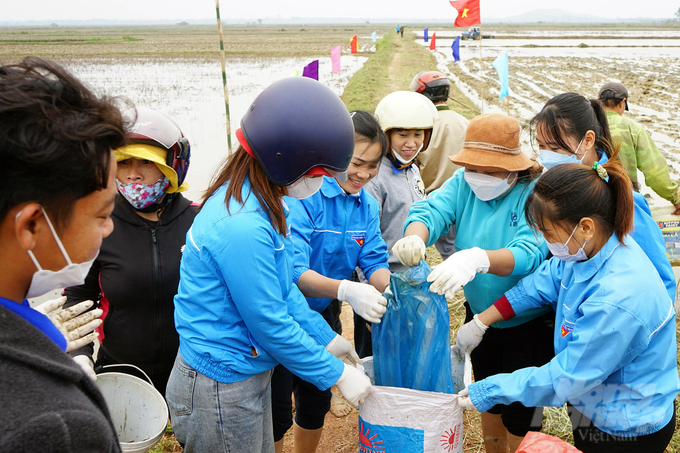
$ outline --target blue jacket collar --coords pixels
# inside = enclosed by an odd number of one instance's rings
[[[610,257],[616,249],[616,248],[620,246],[619,239],[615,232],[612,235],[595,256],[585,261],[574,263],[574,270],[576,277],[579,281],[584,281],[589,279],[599,271],[599,270]]]
[[[326,198],[331,198],[342,195],[357,199],[358,202],[361,202],[361,196],[353,196],[348,194],[340,187],[335,178],[324,176],[324,182],[320,190]]]

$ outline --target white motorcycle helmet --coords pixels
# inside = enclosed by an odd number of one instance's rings
[[[387,132],[392,129],[421,129],[425,131],[425,137],[422,150],[426,150],[429,143],[434,123],[438,118],[438,114],[435,106],[430,100],[418,93],[409,91],[396,91],[385,96],[376,107],[375,114],[379,121],[384,132]]]

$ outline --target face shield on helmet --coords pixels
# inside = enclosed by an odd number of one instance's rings
[[[124,111],[123,115],[131,122],[134,118],[134,123],[127,134],[127,143],[149,145],[163,149],[167,152],[164,165],[170,168],[175,173],[170,175],[160,167],[164,164],[159,164],[159,168],[171,180],[171,185],[166,192],[170,193],[179,192],[189,187],[184,182],[189,168],[191,151],[189,142],[175,122],[161,113],[146,107],[137,107],[136,109]]]
[[[319,174],[346,179],[346,171],[354,151],[354,128],[349,112],[338,96],[330,89],[317,81],[303,77],[290,77],[276,82],[263,91],[253,102],[241,121],[241,127],[236,133],[239,142],[250,155],[257,159],[270,181],[278,186],[288,186],[304,176]]]

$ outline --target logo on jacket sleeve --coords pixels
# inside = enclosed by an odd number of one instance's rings
[[[573,331],[573,326],[569,325],[566,324],[566,320],[562,325],[561,330],[561,334],[563,338],[567,335]]]
[[[351,235],[351,239],[355,241],[360,247],[364,245],[363,244],[365,240],[365,234],[361,233],[363,234],[353,234]]]

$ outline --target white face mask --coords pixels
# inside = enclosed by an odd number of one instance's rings
[[[580,249],[572,256],[569,251],[568,244],[575,232],[578,226],[578,223],[567,240],[564,244],[559,242],[553,243],[546,241],[546,243],[551,253],[557,258],[561,260],[569,262],[574,261],[584,261],[588,259],[588,258],[584,250],[585,245],[588,243],[588,240],[586,239]]]
[[[422,149],[424,144],[421,144],[421,145],[417,151],[411,159],[406,160],[401,157],[401,155],[392,148],[392,152],[394,157],[401,163],[403,164],[407,164],[413,161],[419,154]]]
[[[292,184],[287,187],[288,196],[298,199],[304,199],[312,196],[321,188],[324,178],[322,177],[311,177],[303,176]]]
[[[578,155],[578,151],[585,137],[585,135],[577,146],[576,151],[572,154],[564,154],[545,149],[539,150],[539,161],[545,168],[547,170],[561,164],[572,163],[582,164],[582,161],[586,154],[585,151],[579,160]]]
[[[507,193],[515,184],[517,177],[517,172],[510,172],[506,178],[502,179],[486,174],[464,171],[464,178],[478,198],[483,201],[489,201],[499,197]],[[512,177],[511,181],[508,180]]]
[[[55,240],[63,255],[67,262],[67,266],[57,271],[42,269],[31,249],[27,251],[38,271],[32,275],[32,280],[26,298],[31,298],[43,295],[50,291],[65,287],[82,285],[96,257],[93,260],[81,263],[73,263],[67,253],[44,209],[40,207],[46,219]]]

